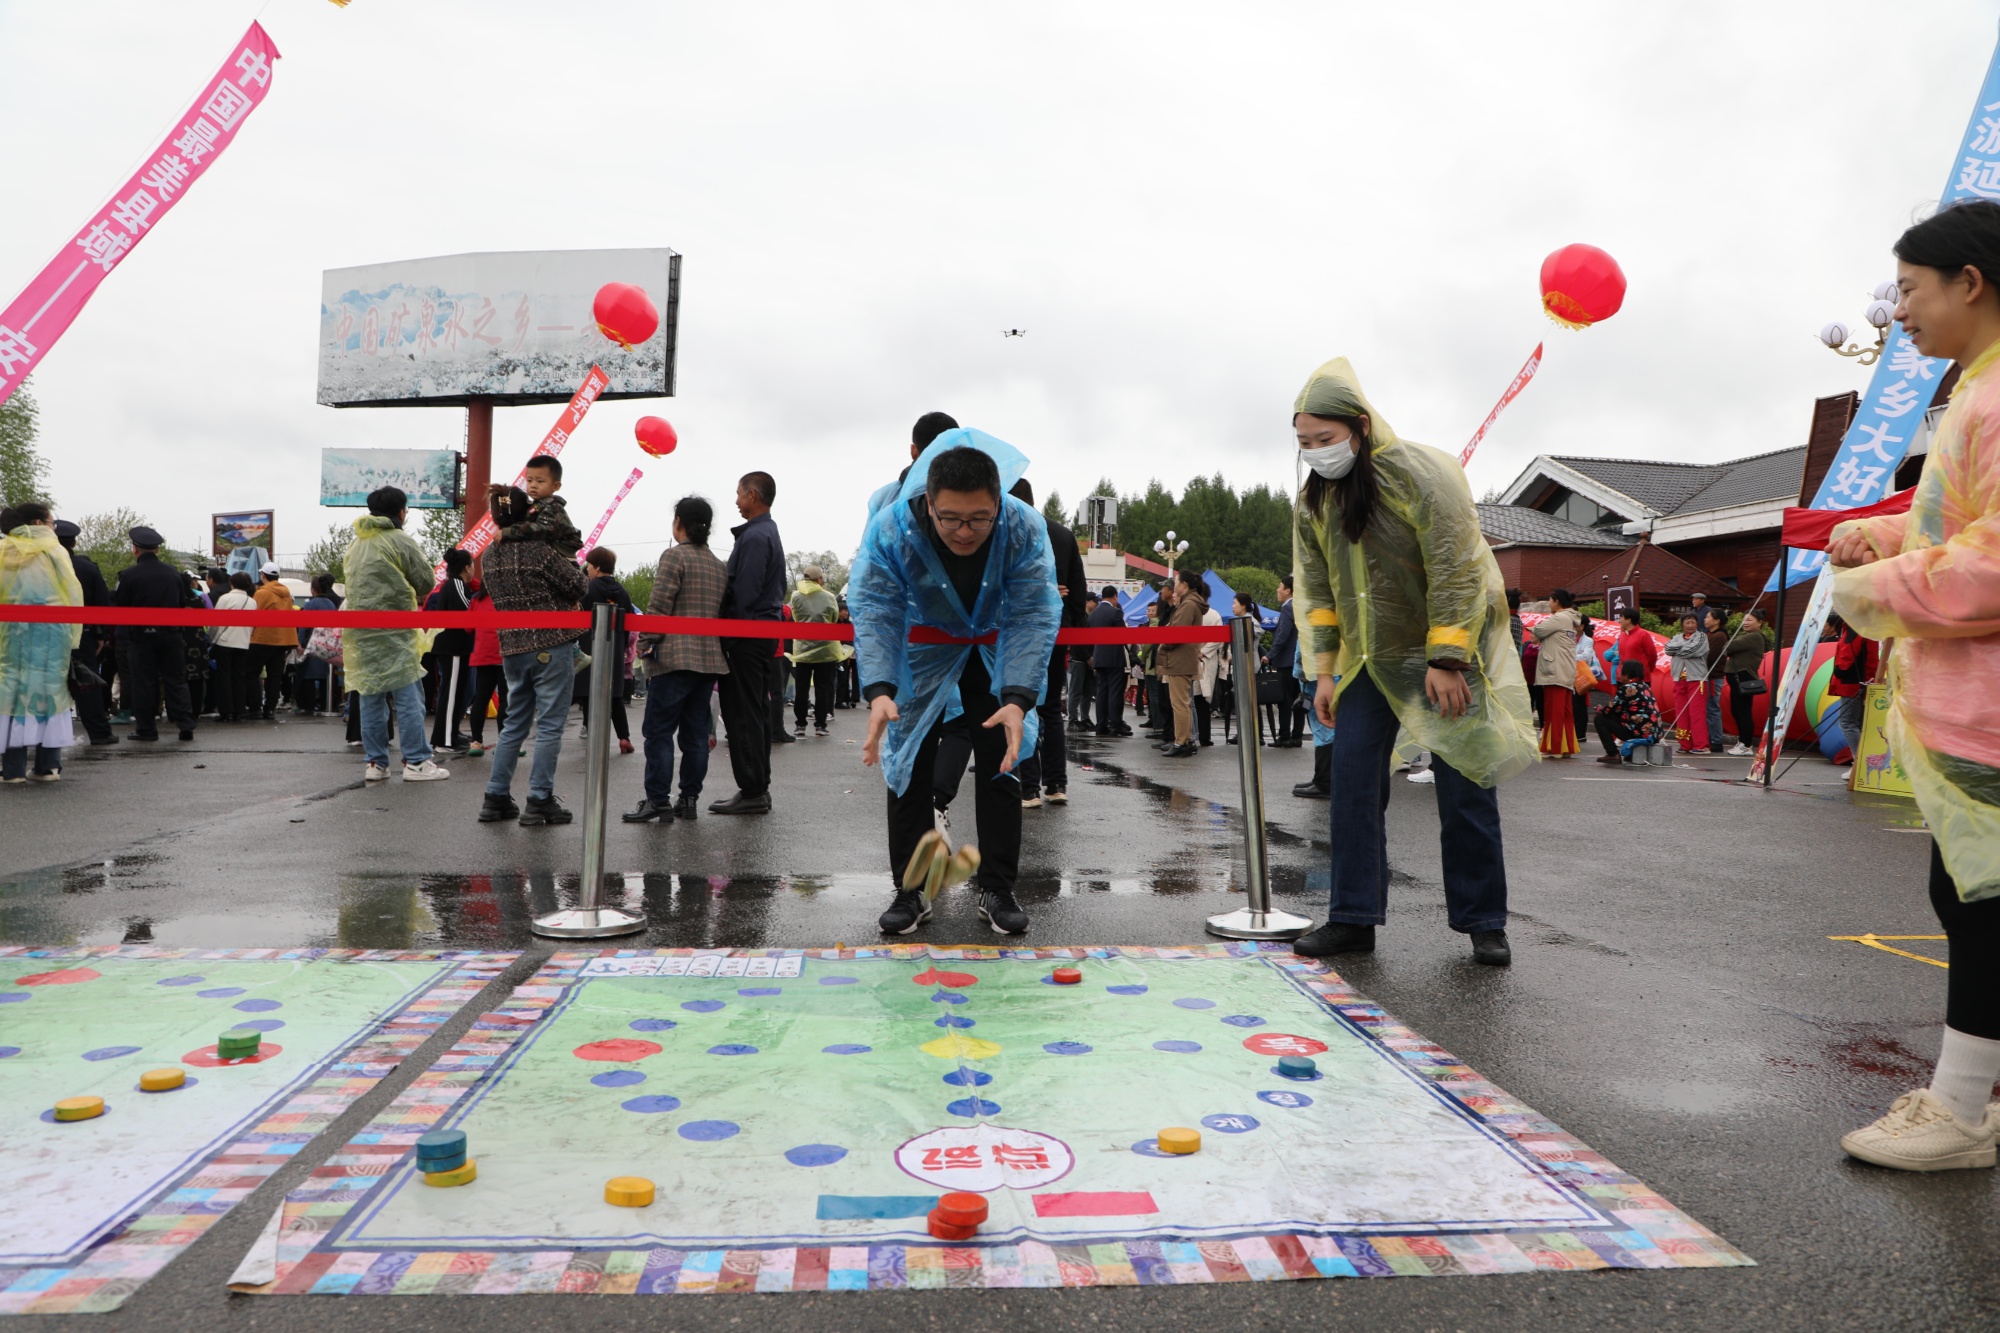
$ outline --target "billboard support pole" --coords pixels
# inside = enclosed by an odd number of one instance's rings
[[[490,482],[493,410],[493,398],[476,396],[468,401],[466,409],[466,465],[463,513],[465,533],[470,534],[488,511],[487,489]]]

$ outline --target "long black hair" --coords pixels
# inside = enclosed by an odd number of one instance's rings
[[[1979,199],[1968,199],[1943,208],[1931,217],[1908,228],[1893,246],[1893,254],[1903,262],[1939,270],[1948,280],[1956,277],[1967,267],[1978,269],[1988,286],[2000,291],[2000,203]]]
[[[1305,482],[1304,499],[1307,510],[1324,522],[1328,519],[1330,506],[1337,503],[1341,514],[1340,526],[1349,542],[1359,542],[1363,537],[1379,501],[1380,485],[1372,455],[1372,441],[1365,419],[1358,416],[1338,415],[1313,419],[1338,421],[1348,425],[1353,435],[1357,460],[1347,475],[1335,482],[1310,471]]]

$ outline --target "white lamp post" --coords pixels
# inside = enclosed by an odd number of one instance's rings
[[[1832,321],[1823,326],[1817,336],[1823,344],[1840,355],[1857,358],[1862,365],[1873,364],[1885,349],[1889,331],[1901,294],[1896,282],[1890,281],[1880,285],[1873,292],[1871,301],[1864,311],[1864,319],[1877,330],[1877,338],[1872,346],[1859,343],[1847,344],[1850,330],[1847,325],[1839,321]]]

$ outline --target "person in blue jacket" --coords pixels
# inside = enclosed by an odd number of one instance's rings
[[[878,508],[868,523],[847,590],[863,698],[869,711],[863,763],[881,766],[886,783],[890,869],[899,887],[924,835],[934,829],[930,780],[941,730],[962,716],[970,722],[977,782],[980,914],[997,934],[1021,934],[1029,922],[1014,897],[1022,820],[1020,785],[1012,770],[1019,755],[1033,753],[1037,738],[1036,707],[1042,697],[1062,612],[1046,525],[1034,509],[1005,493],[1026,471],[1028,460],[1009,444],[963,427],[940,434],[912,465],[894,499]],[[928,918],[932,907],[919,878],[917,887],[900,887],[879,923],[884,934],[909,934]],[[930,632],[918,636],[950,641],[909,643],[912,628]]]

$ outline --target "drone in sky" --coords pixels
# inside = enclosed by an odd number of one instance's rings
[[[1012,328],[1001,331],[1003,338],[1019,338],[1025,336],[1026,330],[1022,328]]]

